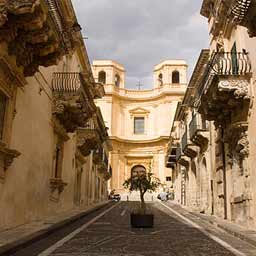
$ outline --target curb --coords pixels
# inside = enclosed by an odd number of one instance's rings
[[[191,214],[198,217],[199,216],[205,221],[206,221],[212,225],[213,225],[221,229],[229,234],[233,235],[233,236],[238,238],[250,244],[255,247],[256,247],[256,239],[252,238],[251,238],[247,235],[246,235],[242,233],[247,231],[240,231],[234,230],[237,228],[228,227],[227,225],[230,224],[232,225],[234,223],[228,223],[225,226],[225,223],[220,223],[216,220],[207,218],[204,217],[213,217],[217,218],[215,216],[203,215],[199,214],[189,211]],[[250,232],[249,230],[248,232]],[[256,231],[255,232],[256,234]]]
[[[244,241],[245,241],[255,247],[256,247],[256,240],[249,237],[245,235],[240,232],[236,231],[231,228],[225,227],[225,226],[218,223],[217,222],[217,227],[236,237]]]
[[[40,240],[44,238],[50,234],[58,230],[67,225],[71,224],[80,219],[104,207],[112,203],[111,201],[104,203],[87,210],[83,212],[66,219],[54,224],[49,227],[45,229],[40,230],[32,234],[26,236],[2,246],[0,246],[0,255],[2,256],[6,256],[10,255],[27,246],[38,240]]]

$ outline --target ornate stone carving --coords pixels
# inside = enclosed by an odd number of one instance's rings
[[[4,169],[5,171],[10,167],[14,160],[16,158],[22,154],[16,150],[10,149],[7,147],[5,143],[0,142],[0,155],[4,156],[3,157],[4,163]]]
[[[53,118],[53,123],[54,131],[57,135],[58,133],[59,138],[64,142],[68,141],[70,139],[65,129],[60,123],[57,119]]]
[[[105,162],[101,161],[98,165],[97,163],[97,170],[101,173],[106,173],[108,169],[108,167]]]
[[[240,170],[240,174],[243,175],[248,176],[249,174],[249,170],[248,159],[250,151],[249,144],[247,128],[248,130],[248,123],[246,122],[242,122],[240,123],[232,124],[229,129],[226,130],[225,137],[226,143],[230,144],[229,145],[229,155],[231,159],[232,157],[231,167],[235,165],[237,165],[238,166]]]
[[[61,56],[65,55],[65,52],[73,50],[73,46],[67,48],[66,46],[74,41],[71,31],[74,27],[68,28],[64,25],[65,21],[61,20],[61,24],[52,21],[58,16],[61,9],[54,9],[50,5],[48,11],[45,4],[39,0],[17,0],[13,1],[9,0],[0,0],[0,41],[6,41],[10,46],[8,50],[9,55],[14,55],[16,58],[18,67],[23,67],[25,77],[26,76],[32,76],[36,72],[37,72],[40,65],[46,67],[57,63]],[[61,31],[59,25],[69,31],[67,36],[62,36],[67,33],[65,30]]]
[[[242,132],[239,139],[238,140],[236,148],[236,150],[240,157],[243,159],[249,156],[249,144],[248,135],[247,131],[243,132]]]
[[[104,176],[103,176],[106,181],[110,179],[111,178],[111,174],[108,172],[104,173]]]
[[[63,192],[65,187],[66,185],[67,187],[67,183],[63,182],[64,181],[60,178],[52,178],[54,179],[50,179],[50,185],[51,191],[52,193],[57,190],[58,190],[58,192],[59,194]]]
[[[33,13],[34,11],[36,6],[40,4],[40,1],[36,0],[5,0],[7,7],[7,8],[10,13],[19,15],[29,13]]]
[[[236,79],[232,80],[223,80],[218,83],[218,87],[219,91],[227,91],[227,92],[231,91],[234,93],[235,99],[248,99],[249,97],[249,85],[248,81],[244,80],[239,80]]]
[[[77,130],[78,137],[77,140],[77,145],[83,156],[88,156],[91,152],[91,150],[95,150],[98,146],[100,142],[100,138],[98,133],[96,129],[81,128]]]

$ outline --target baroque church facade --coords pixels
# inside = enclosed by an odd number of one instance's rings
[[[165,158],[168,146],[168,140],[170,133],[170,129],[178,102],[183,98],[187,86],[187,65],[185,61],[181,60],[170,60],[164,61],[154,67],[154,82],[153,89],[149,90],[131,90],[125,88],[125,70],[123,66],[113,61],[101,60],[93,61],[92,69],[95,80],[104,84],[105,95],[102,99],[97,99],[96,103],[101,109],[106,126],[108,130],[113,148],[110,158],[112,169],[112,178],[110,182],[110,189],[114,189],[120,193],[124,193],[123,182],[135,172],[151,170],[160,180],[162,185],[162,189],[168,189],[171,185],[171,170],[165,167]]]

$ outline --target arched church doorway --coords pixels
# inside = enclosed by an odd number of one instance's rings
[[[134,177],[142,176],[146,174],[146,168],[144,166],[140,165],[137,165],[133,167],[131,171],[131,175],[132,179]]]

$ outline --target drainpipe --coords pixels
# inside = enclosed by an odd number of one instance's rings
[[[220,130],[221,128],[221,141],[222,153],[223,169],[223,182],[224,198],[224,219],[227,219],[227,194],[226,177],[226,158],[225,151],[224,134],[224,130],[221,126]]]

